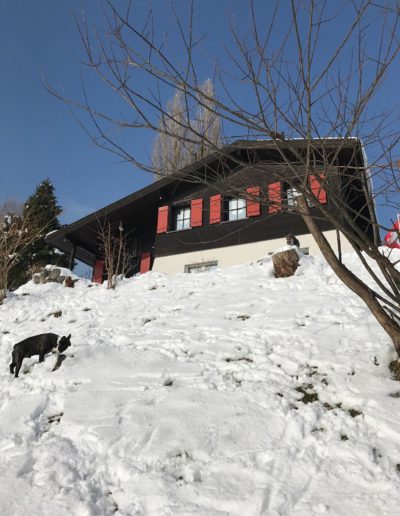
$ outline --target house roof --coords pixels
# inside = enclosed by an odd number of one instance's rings
[[[65,252],[70,252],[74,244],[77,246],[76,258],[88,264],[93,264],[94,256],[85,244],[88,239],[93,239],[93,233],[98,222],[106,217],[117,219],[125,219],[124,215],[129,211],[129,217],[134,225],[136,211],[137,219],[143,218],[143,209],[145,205],[154,204],[159,205],[162,191],[175,183],[187,180],[192,177],[191,181],[193,184],[193,173],[216,162],[234,155],[235,151],[247,151],[260,149],[265,150],[276,150],[278,143],[274,140],[237,140],[178,171],[176,174],[160,178],[149,185],[126,196],[72,223],[64,226],[58,230],[47,235],[46,240],[52,245]],[[344,148],[354,148],[360,145],[360,139],[352,137],[345,138],[313,139],[313,146],[324,146],[329,140],[329,146],[337,147],[340,143]],[[291,149],[295,148],[300,149],[305,147],[307,139],[279,140],[279,144]],[[133,211],[133,205],[139,209]]]

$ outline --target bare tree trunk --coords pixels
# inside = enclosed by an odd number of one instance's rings
[[[301,195],[298,199],[299,210],[309,230],[316,242],[322,254],[334,272],[343,283],[362,299],[378,322],[389,336],[392,341],[396,351],[400,356],[400,326],[390,316],[381,305],[377,299],[375,293],[361,280],[356,276],[338,259],[329,243],[322,232],[317,225],[315,219],[311,217],[309,208],[305,199]]]
[[[128,271],[129,267],[133,268],[133,260],[138,254],[138,245],[136,241],[128,241],[129,233],[123,233],[122,221],[118,227],[107,219],[103,221],[98,221],[98,234],[99,246],[103,255],[104,262],[107,275],[107,289],[115,289],[117,286],[119,273],[125,276]]]
[[[0,305],[1,305],[6,297],[7,293],[8,277],[8,271],[6,270],[0,270]]]
[[[28,212],[21,216],[15,215],[8,215],[0,227],[0,305],[6,297],[9,284],[10,273],[17,264],[20,263],[20,257],[33,242],[42,236],[48,227],[51,220],[43,221],[38,221],[34,212]]]

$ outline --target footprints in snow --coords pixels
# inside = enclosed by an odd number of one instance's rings
[[[190,452],[183,450],[181,451],[173,452],[165,461],[160,470],[165,473],[180,485],[185,484],[189,484],[193,482],[200,482],[202,481],[200,468],[196,464],[193,457]]]

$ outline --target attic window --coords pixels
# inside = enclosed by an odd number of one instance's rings
[[[301,196],[302,194],[298,189],[292,186],[286,185],[285,192],[285,194],[286,204],[289,210],[294,208],[296,207],[298,202],[297,198]],[[307,199],[307,203],[309,207],[313,207],[313,204],[309,201],[311,200]]]
[[[290,208],[297,206],[297,202],[296,198],[300,196],[301,194],[296,188],[292,187],[288,187],[286,190],[286,198],[287,206]]]
[[[246,217],[246,200],[241,198],[235,197],[229,197],[224,199],[224,221],[235,221],[247,218]]]
[[[191,210],[189,206],[184,206],[186,207],[176,207],[174,210],[174,228],[175,230],[179,230],[190,229],[191,225]]]

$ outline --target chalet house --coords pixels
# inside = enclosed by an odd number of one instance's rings
[[[163,177],[148,186],[48,235],[47,241],[62,251],[69,253],[71,262],[76,258],[93,267],[93,281],[101,281],[104,276],[104,263],[99,244],[99,223],[106,220],[116,225],[120,225],[140,243],[136,261],[130,273],[142,273],[152,270],[165,273],[198,272],[259,259],[286,244],[286,235],[293,232],[300,242],[300,247],[311,254],[318,254],[318,249],[303,220],[291,210],[296,201],[296,190],[281,178],[285,165],[274,141],[237,141],[185,168],[176,176]],[[368,209],[356,175],[348,180],[354,170],[364,171],[364,156],[361,142],[355,138],[344,139],[314,140],[313,146],[335,155],[336,172],[329,174],[330,188],[340,195],[346,195],[353,208],[361,214]],[[338,249],[338,233],[330,222],[317,216],[317,223],[334,248]],[[329,195],[315,177],[310,176],[310,187],[317,200],[331,209]],[[280,142],[280,147],[293,153],[293,166],[297,167],[295,154],[303,152],[307,141],[299,139]],[[357,223],[372,237],[367,212],[365,217],[358,217]],[[350,248],[348,242],[342,237],[340,244],[342,251]],[[316,168],[323,174],[323,160]],[[311,209],[318,213],[318,208],[311,205]]]

